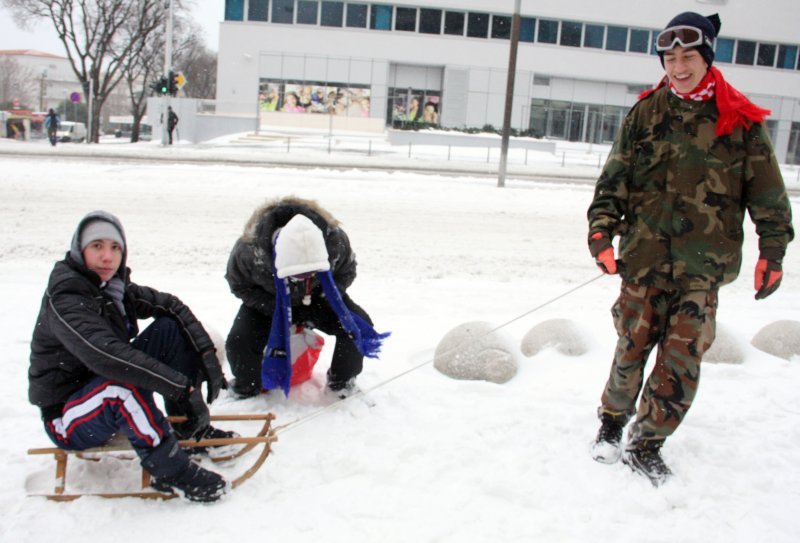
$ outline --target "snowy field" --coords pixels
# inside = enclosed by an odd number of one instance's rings
[[[659,490],[621,464],[609,466],[593,462],[588,450],[599,426],[595,414],[616,339],[609,312],[618,290],[618,278],[599,276],[587,250],[585,212],[593,193],[588,183],[542,183],[510,179],[502,190],[489,178],[313,168],[300,169],[77,159],[0,156],[0,345],[7,370],[0,384],[0,455],[0,541],[82,543],[159,541],[408,542],[756,542],[785,543],[800,541],[800,406],[797,401],[800,356],[787,361],[752,348],[749,341],[763,326],[781,319],[800,321],[800,248],[792,244],[785,260],[783,286],[771,299],[753,301],[752,272],[758,253],[752,227],[748,222],[743,275],[720,293],[719,326],[744,354],[744,363],[704,363],[701,387],[694,408],[662,454],[676,475]],[[49,446],[36,409],[26,401],[29,342],[46,280],[54,262],[65,254],[76,222],[87,212],[101,207],[118,215],[127,229],[133,281],[179,295],[208,327],[224,337],[239,306],[223,279],[228,253],[251,211],[266,199],[290,194],[316,199],[343,223],[359,259],[359,275],[349,293],[370,313],[379,331],[393,331],[380,360],[367,360],[359,382],[374,406],[356,399],[324,409],[323,385],[332,338],[312,380],[285,397],[277,393],[237,402],[225,393],[212,407],[212,413],[273,412],[282,429],[273,453],[258,473],[219,504],[200,506],[177,500],[158,502],[88,498],[61,504],[26,495],[51,489],[55,467],[51,458],[26,456],[27,447]],[[567,356],[550,347],[529,358],[518,352],[519,373],[505,385],[450,380],[432,368],[433,351],[443,336],[458,324],[479,320],[498,325],[516,351],[524,334],[539,323],[558,318],[574,321],[590,348],[583,356]],[[115,460],[98,464],[74,460],[70,480],[79,487],[93,490],[135,488],[138,472],[133,463]],[[237,476],[245,461],[218,469],[229,476]]]

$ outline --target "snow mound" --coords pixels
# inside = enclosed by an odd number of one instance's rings
[[[517,374],[518,365],[513,354],[514,350],[513,341],[494,330],[495,326],[487,322],[476,321],[462,324],[449,331],[439,342],[434,355],[434,367],[443,374],[455,379],[464,380],[483,380],[501,384],[507,382]]]
[[[530,357],[548,347],[555,347],[560,353],[570,356],[580,356],[588,352],[589,348],[588,339],[590,335],[588,331],[577,325],[574,321],[567,319],[551,319],[537,324],[526,333],[521,342],[521,350],[524,355]]]
[[[758,349],[762,351],[787,360],[790,360],[793,356],[800,355],[800,322],[792,320],[779,320],[765,326],[752,338],[751,344]]]
[[[717,322],[716,327],[716,338],[709,350],[703,355],[702,362],[740,364],[744,362],[745,352],[738,336],[725,326]]]
[[[216,350],[216,354],[221,364],[226,360],[225,341],[224,337],[213,327],[208,325],[204,323],[203,326],[213,343]]]

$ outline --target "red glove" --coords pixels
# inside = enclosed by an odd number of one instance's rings
[[[609,238],[601,232],[596,232],[590,235],[589,247],[590,252],[595,259],[598,267],[606,274],[617,274],[617,264],[615,258],[613,247]]]
[[[782,266],[779,261],[771,260],[764,258],[759,258],[755,269],[754,286],[756,291],[755,298],[757,300],[764,299],[776,291],[780,285],[782,274]]]

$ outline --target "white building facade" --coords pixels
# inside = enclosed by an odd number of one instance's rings
[[[284,125],[325,127],[335,119],[338,127],[365,130],[427,126],[464,129],[499,128],[503,124],[514,0],[451,0],[372,2],[309,0],[225,0],[225,20],[220,27],[216,113],[253,120],[256,126]],[[640,92],[658,82],[664,73],[652,44],[655,36],[673,16],[683,11],[720,15],[723,27],[716,42],[716,64],[731,83],[759,105],[773,110],[767,124],[779,161],[800,164],[800,2],[794,0],[684,0],[661,1],[611,0],[564,0],[550,2],[521,0],[519,40],[513,96],[512,127],[523,134],[571,141],[610,142]]]

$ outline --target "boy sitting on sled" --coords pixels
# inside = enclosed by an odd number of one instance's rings
[[[144,467],[153,477],[151,486],[161,491],[177,491],[190,501],[207,502],[217,501],[227,490],[227,482],[219,475],[195,465],[178,445],[177,439],[228,438],[236,434],[212,428],[209,423],[209,413],[199,386],[205,380],[207,384],[207,400],[210,404],[226,384],[211,338],[187,306],[174,296],[132,283],[126,263],[127,243],[121,222],[112,214],[98,210],[81,219],[67,254],[52,270],[32,338],[29,374],[29,400],[40,409],[46,433],[62,449],[81,450],[104,445],[119,431],[126,435]],[[171,426],[154,401],[153,392],[163,395],[168,414],[187,417],[186,422]],[[140,334],[137,319],[156,319]]]

